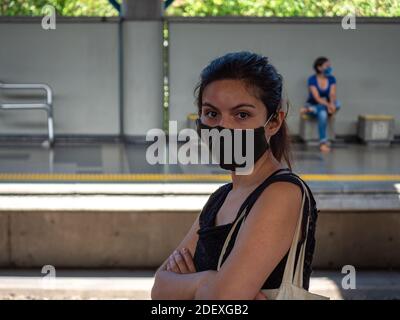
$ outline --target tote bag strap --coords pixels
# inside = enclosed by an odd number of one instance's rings
[[[249,205],[245,206],[241,213],[238,217],[235,222],[232,226],[229,233],[228,234],[225,241],[220,254],[217,266],[217,270],[219,270],[222,263],[223,258],[225,254],[229,243],[231,239],[232,235],[238,224],[242,219],[245,220],[246,211],[248,207],[248,206]],[[285,172],[281,171],[283,172],[278,172],[273,175],[275,176],[283,174],[287,174],[287,172]],[[282,169],[285,170],[287,169]]]
[[[246,218],[246,211],[248,207],[248,205],[246,205],[243,209],[241,213],[237,218],[235,222],[232,226],[227,236],[226,237],[224,244],[222,247],[221,252],[219,256],[217,267],[218,271],[221,267],[223,257],[224,258],[226,250],[230,241],[232,237],[233,232],[236,230],[236,227],[240,221],[241,220],[243,219],[243,222]],[[283,174],[287,174],[287,172],[283,172],[288,169],[280,169],[283,171],[275,173],[274,176],[280,175]],[[257,187],[255,191],[257,191],[259,187]],[[247,197],[246,201],[249,199]]]
[[[295,259],[297,248],[298,242],[300,241],[301,233],[301,229],[304,209],[305,199],[308,198],[308,208],[310,211],[310,199],[309,194],[307,188],[301,180],[297,177],[296,177],[300,182],[304,190],[303,194],[301,207],[296,229],[289,252],[282,280],[282,283],[291,283],[299,287],[303,287],[303,275],[305,252],[310,217],[307,213],[307,219],[306,232],[305,239],[301,246],[296,267],[295,266]],[[294,270],[296,272],[293,279],[293,274]]]
[[[236,228],[236,227],[239,222],[239,221],[243,219],[246,213],[247,205],[242,211],[242,212],[236,221],[231,228],[230,231],[227,236],[221,251],[221,254],[220,254],[217,266],[217,270],[218,272],[222,263],[222,260],[226,252],[226,250],[227,248],[233,233]]]
[[[308,207],[310,210],[310,200],[308,191],[306,187],[302,181],[297,176],[293,175],[299,180],[304,190],[302,198],[302,202],[298,221],[295,233],[290,249],[283,276],[282,282],[289,282],[294,284],[302,288],[303,282],[303,272],[305,252],[305,248],[306,244],[309,221],[309,215],[307,215],[307,220],[306,235],[305,240],[301,247],[296,268],[296,272],[293,280],[292,278],[294,270],[295,258],[296,253],[297,245],[300,239],[303,214],[304,208],[305,199],[307,196],[309,205]],[[217,266],[217,271],[219,271],[222,263],[222,260],[225,254],[233,233],[236,228],[238,223],[243,219],[242,224],[245,219],[247,207],[247,205],[242,211],[240,215],[231,228],[226,238],[220,254]],[[282,174],[288,174],[286,173],[277,173],[277,175]]]

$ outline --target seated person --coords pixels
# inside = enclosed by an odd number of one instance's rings
[[[332,69],[330,61],[325,57],[320,57],[315,60],[313,67],[316,73],[308,78],[308,83],[309,95],[305,105],[300,111],[301,114],[307,114],[315,117],[318,119],[318,123],[320,146],[320,150],[323,152],[329,152],[330,148],[328,144],[327,133],[327,129],[328,117],[334,115],[339,109],[341,105],[336,98],[336,79],[332,74]]]

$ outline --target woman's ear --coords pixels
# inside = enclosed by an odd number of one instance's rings
[[[277,111],[270,121],[266,127],[266,132],[267,136],[271,136],[277,133],[281,126],[285,117],[285,112],[282,110],[278,111]]]

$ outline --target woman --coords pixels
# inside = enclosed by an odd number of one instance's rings
[[[255,162],[251,173],[247,175],[238,175],[233,167],[231,171],[232,182],[224,185],[212,194],[187,234],[175,250],[156,272],[152,295],[153,299],[265,299],[261,289],[278,288],[281,283],[283,272],[299,215],[303,190],[291,170],[288,133],[285,118],[285,113],[282,109],[282,77],[268,61],[268,58],[249,52],[236,52],[227,54],[212,61],[201,73],[201,80],[196,89],[200,128],[221,127],[233,129],[245,129],[262,128],[262,144],[258,138]],[[315,242],[314,236],[317,213],[314,199],[308,187],[312,208],[303,213],[303,238],[298,245],[304,242],[306,233],[304,221],[311,212],[307,238],[303,277],[304,289],[308,288]],[[218,260],[226,237],[242,210],[249,207],[246,218],[240,227],[234,232],[223,259],[221,268],[217,271]]]
[[[328,117],[336,113],[340,107],[340,103],[336,100],[336,79],[332,74],[332,69],[330,61],[325,57],[320,57],[315,60],[314,65],[315,74],[308,78],[308,83],[309,95],[305,107],[301,108],[300,112],[303,114],[308,114],[312,116],[317,117],[318,121],[319,136],[320,142],[320,150],[323,152],[329,152],[330,148],[328,144],[327,133],[326,134],[327,129]]]

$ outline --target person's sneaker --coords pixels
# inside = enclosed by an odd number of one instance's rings
[[[322,143],[321,145],[320,143],[320,151],[326,153],[330,152],[330,148],[326,143]]]

